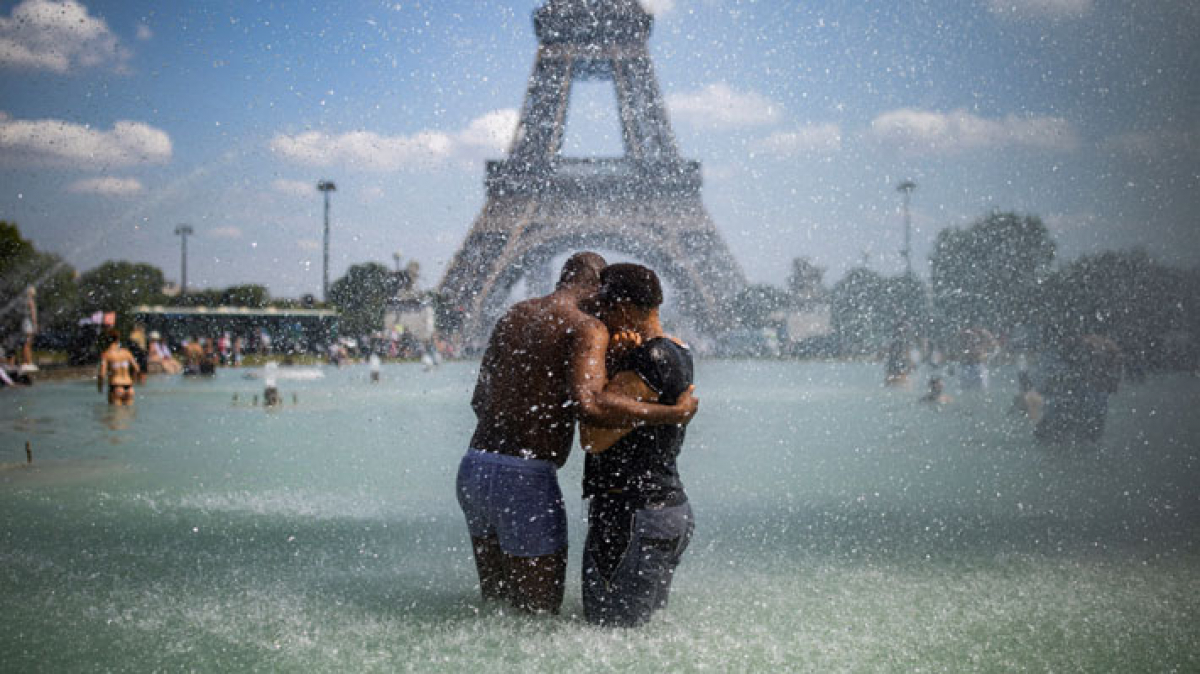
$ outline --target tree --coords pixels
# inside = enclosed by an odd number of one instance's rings
[[[176,305],[187,307],[214,307],[221,306],[224,293],[221,290],[208,288],[193,288],[184,293],[177,295],[173,300]]]
[[[13,334],[18,331],[21,312],[15,310],[27,287],[33,286],[37,288],[38,330],[42,338],[64,335],[72,329],[76,320],[77,293],[74,269],[58,256],[37,251],[32,242],[24,239],[15,224],[0,221],[0,311],[0,330],[0,334]]]
[[[366,335],[382,329],[386,305],[396,292],[396,276],[383,265],[373,262],[350,266],[345,276],[331,284],[328,301],[341,312],[340,328],[343,333],[357,336]]]
[[[831,290],[831,310],[834,330],[844,350],[853,353],[872,353],[882,348],[888,333],[886,316],[884,280],[879,273],[864,267],[851,269]]]
[[[736,319],[743,328],[758,330],[770,326],[770,314],[787,307],[791,304],[791,298],[786,292],[779,288],[768,284],[750,284],[737,295],[734,301],[734,310]]]
[[[813,264],[808,258],[800,257],[792,260],[792,271],[787,280],[787,289],[797,306],[802,307],[822,302],[827,298],[828,292],[823,284],[823,277],[826,270]]]
[[[834,330],[844,350],[853,353],[866,354],[880,352],[901,332],[907,340],[923,333],[928,317],[925,286],[913,275],[886,277],[865,267],[851,269],[844,278],[835,285],[831,292],[831,306]]]
[[[132,328],[132,308],[144,304],[162,304],[164,299],[162,292],[164,281],[163,272],[153,265],[123,261],[107,261],[98,267],[83,274],[79,280],[79,306],[83,315],[98,311],[114,311],[118,313],[117,327],[124,335]]]
[[[984,327],[997,334],[1006,334],[1016,327],[1031,322],[1039,284],[1047,275],[1054,257],[1055,247],[1046,227],[1038,217],[996,212],[977,221],[965,229],[951,228],[939,232],[931,259],[932,292],[934,304],[948,335],[969,327]]]
[[[1188,334],[1190,317],[1200,306],[1188,272],[1167,267],[1154,262],[1144,250],[1103,253],[1079,258],[1051,276],[1046,282],[1041,303],[1041,322],[1049,341],[1062,341],[1089,334],[1105,336],[1116,342],[1129,366],[1136,371],[1173,366],[1170,361],[1180,356],[1168,342],[1173,336]]]
[[[220,305],[225,306],[237,306],[257,308],[263,308],[270,304],[270,295],[268,290],[265,286],[257,284],[245,284],[227,287],[221,294]]]

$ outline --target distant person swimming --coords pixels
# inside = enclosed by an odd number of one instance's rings
[[[609,334],[603,323],[582,310],[580,304],[594,300],[604,259],[595,253],[578,253],[568,259],[553,293],[517,303],[499,320],[488,342],[471,402],[478,421],[467,452],[460,462],[457,478],[457,494],[470,534],[483,598],[508,601],[519,609],[532,612],[557,612],[562,604],[567,558],[567,517],[556,473],[570,455],[576,420],[608,426],[630,423],[666,424],[687,423],[699,404],[687,391],[671,406],[645,403],[603,391],[607,380],[604,367]]]
[[[588,623],[616,627],[633,627],[647,622],[655,611],[666,607],[674,572],[690,542],[695,519],[675,463],[685,437],[686,423],[663,425],[628,425],[614,429],[581,424],[579,439],[587,452],[582,494],[589,499],[588,531],[583,558],[582,581],[584,614]],[[665,334],[658,316],[663,293],[655,272],[639,264],[615,264],[602,271],[596,311],[614,337],[632,335],[632,339],[615,339],[616,346],[609,351],[611,379],[604,390],[643,401],[673,405],[693,384],[693,361],[688,347]]]
[[[943,379],[939,376],[932,376],[929,380],[929,390],[919,401],[923,403],[934,404],[944,404],[954,401],[951,397],[944,393],[944,384]]]
[[[110,405],[128,405],[134,402],[134,382],[140,370],[133,354],[127,349],[121,346],[119,334],[111,330],[105,337],[107,345],[100,358],[97,380],[97,391],[102,392],[107,381],[108,389],[108,401]]]

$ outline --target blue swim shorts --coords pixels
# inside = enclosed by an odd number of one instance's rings
[[[461,460],[457,478],[457,495],[472,538],[496,538],[503,553],[520,557],[536,557],[560,552],[567,546],[567,519],[562,493],[557,480],[557,468],[552,462],[504,455],[472,449]]]

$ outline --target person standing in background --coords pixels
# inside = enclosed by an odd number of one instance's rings
[[[38,326],[38,322],[36,302],[36,288],[30,285],[26,290],[21,325],[23,341],[21,361],[19,371],[23,373],[37,370],[33,355],[33,345]]]

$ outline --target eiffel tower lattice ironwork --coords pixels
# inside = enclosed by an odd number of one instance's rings
[[[539,46],[519,122],[506,160],[487,162],[487,202],[450,264],[439,289],[468,344],[479,345],[519,279],[548,280],[554,255],[589,248],[617,251],[644,261],[664,276],[675,292],[678,305],[703,330],[719,330],[727,326],[730,301],[746,281],[702,204],[700,164],[680,157],[654,75],[647,45],[652,19],[635,0],[550,0],[533,14]],[[560,155],[573,80],[606,80],[614,85],[625,156],[613,158],[568,158]]]

